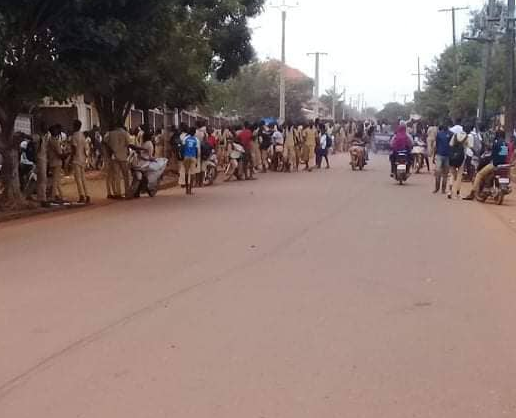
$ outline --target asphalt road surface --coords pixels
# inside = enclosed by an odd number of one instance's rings
[[[334,169],[311,173],[262,175],[256,182],[234,182],[199,191],[189,199],[177,190],[147,199],[73,213],[54,215],[0,226],[0,418],[162,418],[328,418],[406,418],[495,418],[516,416],[516,272],[514,260],[515,231],[497,212],[515,209],[450,200],[431,194],[432,180],[429,174],[414,176],[402,188],[389,179],[386,156],[375,159],[365,172],[351,172],[345,157],[335,158]]]

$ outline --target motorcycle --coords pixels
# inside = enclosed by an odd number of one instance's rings
[[[213,185],[218,175],[218,163],[219,165],[217,154],[215,150],[213,150],[210,156],[206,162],[206,168],[204,172],[204,185],[209,186]]]
[[[271,169],[274,171],[278,172],[282,172],[284,169],[284,160],[283,156],[284,150],[284,146],[282,145],[274,145],[273,148],[273,154],[271,164]]]
[[[412,152],[414,163],[415,174],[419,174],[425,163],[426,150],[426,146],[424,142],[420,139],[416,138]]]
[[[410,162],[408,152],[404,151],[398,151],[395,156],[395,178],[397,182],[401,185],[408,180],[410,174],[409,169]]]
[[[133,176],[132,187],[132,191],[133,197],[138,198],[142,192],[146,192],[151,197],[155,197],[158,191],[161,180],[168,163],[168,159],[164,158],[158,158],[144,164],[134,165],[130,168]]]
[[[351,160],[350,164],[353,171],[359,170],[362,171],[366,164],[365,157],[365,144],[361,143],[362,144],[354,143],[350,149],[350,154]]]
[[[511,180],[511,165],[506,164],[497,166],[494,170],[483,182],[480,187],[480,190],[476,197],[478,201],[485,203],[491,197],[497,205],[502,205],[506,196],[512,193]]]
[[[244,159],[245,151],[244,147],[237,143],[233,143],[232,148],[229,154],[229,161],[226,168],[225,172],[226,176],[226,181],[229,181],[234,175],[238,180],[242,180],[242,176],[244,169]]]

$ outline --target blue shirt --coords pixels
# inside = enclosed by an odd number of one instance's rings
[[[196,137],[190,135],[185,138],[183,150],[183,157],[186,158],[197,158],[198,156],[198,141]]]
[[[436,155],[442,156],[445,157],[449,157],[451,148],[450,147],[450,136],[449,132],[443,131],[439,131],[437,135],[436,142]]]
[[[509,150],[507,145],[504,139],[496,139],[493,145],[493,165],[496,166],[505,164],[507,160],[509,154]]]

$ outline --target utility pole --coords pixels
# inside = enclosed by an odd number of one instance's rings
[[[452,19],[453,52],[454,58],[454,88],[458,86],[459,82],[458,71],[458,55],[457,48],[456,25],[456,12],[458,11],[469,10],[469,7],[451,7],[453,8],[439,10],[439,12],[443,12],[450,13],[451,11]]]
[[[285,0],[279,5],[273,5],[272,8],[277,8],[281,11],[282,25],[282,46],[281,57],[280,80],[280,109],[279,122],[284,124],[286,116],[286,77],[285,73],[286,65],[286,30],[287,10],[297,7],[297,5],[288,5]]]
[[[342,120],[345,120],[346,118],[346,89],[344,86],[343,92],[342,99],[343,97],[342,102],[343,106],[342,107]]]
[[[477,38],[465,37],[462,39],[479,42],[483,44],[482,67],[477,109],[477,116],[476,123],[477,131],[485,123],[485,109],[487,89],[487,85],[489,69],[491,65],[492,53],[492,46],[495,41],[494,26],[494,22],[499,21],[495,16],[496,8],[496,0],[489,0],[486,12],[486,26],[482,32],[486,32],[481,36]]]
[[[515,26],[516,0],[508,0],[507,32],[506,55],[507,53],[507,95],[506,104],[505,127],[506,137],[509,141],[514,132],[515,124],[515,105],[514,101],[515,97],[515,64],[516,66],[515,57],[515,53],[516,41],[515,37],[516,33]]]
[[[420,58],[418,55],[417,60],[417,69],[418,67],[417,73],[411,75],[419,77],[418,78],[418,90],[417,90],[420,94],[421,90],[421,77],[425,74],[421,73],[421,69]]]
[[[332,105],[332,118],[333,122],[336,122],[336,110],[337,90],[337,75],[334,75],[334,82],[332,100],[333,98]]]
[[[320,85],[320,57],[328,55],[327,53],[321,52],[312,52],[314,53],[309,53],[306,55],[311,56],[315,56],[315,80],[314,93],[314,97],[316,104],[316,108],[315,110],[318,117],[319,115],[319,105],[320,89],[319,91]]]

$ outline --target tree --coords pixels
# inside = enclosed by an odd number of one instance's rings
[[[60,98],[67,93],[69,84],[68,73],[59,58],[65,47],[59,43],[58,32],[67,27],[67,18],[73,11],[76,2],[72,0],[55,1],[49,0],[32,1],[28,0],[3,0],[0,4],[0,153],[3,159],[2,178],[4,190],[0,199],[0,205],[11,204],[18,205],[21,198],[18,171],[18,144],[14,135],[15,120],[21,112],[31,110],[41,99],[50,94]]]
[[[426,118],[438,121],[458,118],[474,123],[476,118],[481,74],[483,45],[473,41],[466,41],[458,44],[459,64],[459,84],[454,88],[454,67],[453,50],[450,46],[437,58],[432,66],[427,69],[426,90],[416,95],[415,105],[416,111]],[[504,87],[504,48],[498,43],[494,44],[491,65],[488,72],[486,111],[487,115],[493,115],[501,110],[503,105]],[[468,31],[471,37],[484,36],[483,32],[486,20],[484,19],[485,9],[472,13],[472,15]],[[499,2],[497,8],[499,16],[502,11],[503,5]]]
[[[122,124],[134,103],[145,110],[164,105],[181,108],[202,102],[206,96],[206,80],[210,71],[221,79],[234,74],[242,64],[246,64],[253,56],[247,19],[260,11],[263,0],[182,1],[178,0],[113,0],[109,2],[97,0],[85,8],[86,25],[82,16],[80,26],[86,28],[78,33],[82,47],[70,53],[67,57],[68,62],[75,67],[84,82],[84,86],[92,95],[98,108],[103,129]]]
[[[237,76],[230,79],[223,84],[211,79],[209,84],[207,105],[213,112],[220,112],[228,114],[234,109],[238,111],[243,118],[249,120],[257,120],[264,117],[276,117],[279,113],[280,62],[275,61],[255,62],[242,68]],[[308,77],[286,78],[286,119],[294,121],[304,120],[303,109],[311,99],[313,88],[313,81]]]
[[[0,152],[3,158],[2,174],[4,186],[2,201],[18,201],[21,197],[18,178],[18,145],[13,136],[14,125],[17,115],[23,111],[29,111],[46,96],[64,99],[76,93],[92,93],[99,112],[102,126],[106,129],[123,123],[132,105],[138,103],[146,109],[163,105],[182,107],[202,101],[205,97],[207,75],[212,72],[221,79],[236,73],[240,65],[248,63],[253,55],[246,19],[259,13],[265,0],[4,0],[0,4],[0,92]]]
[[[386,122],[388,124],[395,125],[399,119],[408,120],[410,116],[412,109],[412,104],[408,104],[404,105],[396,102],[392,102],[386,104],[382,110],[375,115],[378,120]]]

